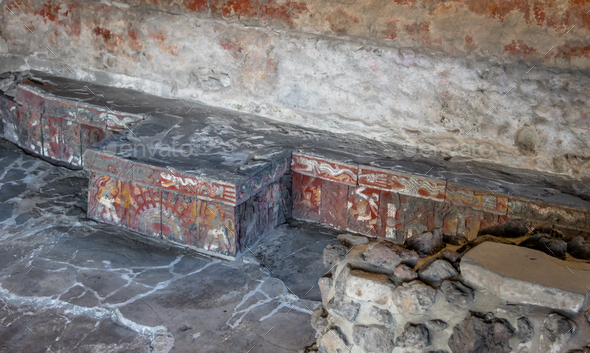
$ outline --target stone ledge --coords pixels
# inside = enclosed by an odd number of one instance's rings
[[[514,304],[528,304],[577,313],[582,310],[590,297],[590,265],[584,263],[563,261],[536,250],[511,245],[489,242],[485,242],[466,253],[463,257],[461,263],[461,274],[466,281],[480,289],[488,291],[501,299]]]

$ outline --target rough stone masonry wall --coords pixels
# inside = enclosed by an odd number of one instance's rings
[[[569,174],[579,178],[590,177],[588,87],[590,60],[590,2],[586,0],[464,0],[442,1],[424,0],[300,1],[230,0],[191,0],[51,1],[0,1],[0,36],[1,70],[39,69],[69,77],[140,89],[152,93],[195,100],[317,128],[354,133],[408,145],[408,153],[467,156],[521,167]]]
[[[340,353],[402,353],[417,352],[440,353],[506,353],[510,352],[577,353],[590,353],[590,312],[587,307],[581,311],[579,304],[584,302],[584,293],[559,295],[555,289],[522,281],[500,282],[490,278],[490,272],[471,259],[462,259],[463,255],[447,248],[414,270],[418,262],[418,253],[383,239],[370,240],[364,237],[342,234],[339,238],[343,245],[329,245],[324,251],[324,264],[330,270],[319,281],[323,304],[312,313],[312,324],[319,334],[315,344],[299,352]],[[520,256],[532,253],[531,261],[546,261],[539,252],[515,247]],[[493,290],[496,285],[511,296],[508,301]],[[577,297],[578,306],[573,307],[567,299]],[[487,278],[479,283],[475,284],[480,277]],[[539,302],[532,305],[530,298]]]

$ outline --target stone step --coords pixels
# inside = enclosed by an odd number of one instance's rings
[[[90,172],[89,216],[97,220],[126,227],[144,234],[163,237],[209,252],[232,258],[244,253],[263,236],[291,215],[297,219],[320,223],[340,229],[401,242],[417,234],[440,227],[446,235],[472,238],[483,228],[515,220],[525,220],[529,226],[549,221],[563,228],[581,231],[590,231],[590,189],[572,178],[472,161],[439,159],[412,153],[400,146],[352,135],[341,135],[278,122],[265,118],[179,100],[167,99],[126,89],[103,86],[61,78],[38,72],[31,72],[14,82],[0,99],[4,136],[29,151],[73,167],[83,167]]]

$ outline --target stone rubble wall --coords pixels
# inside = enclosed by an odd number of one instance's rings
[[[339,238],[342,244],[328,246],[324,252],[324,263],[329,272],[319,280],[323,304],[312,314],[312,324],[319,334],[316,344],[301,351],[307,352],[338,353],[454,352],[553,352],[590,352],[590,316],[584,311],[577,313],[549,308],[502,301],[484,288],[477,288],[461,275],[461,254],[447,248],[414,270],[420,258],[416,252],[383,239],[374,239],[342,233]]]
[[[37,69],[72,78],[137,89],[165,96],[183,98],[316,128],[355,134],[406,145],[408,154],[432,155],[441,158],[452,156],[488,161],[519,167],[568,174],[580,179],[590,176],[588,146],[590,119],[586,89],[588,85],[590,8],[586,1],[506,1],[502,0],[437,2],[414,0],[348,2],[344,1],[272,2],[237,0],[59,2],[50,1],[5,1],[0,12],[0,71]]]

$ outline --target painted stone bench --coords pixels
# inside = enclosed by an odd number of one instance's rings
[[[73,167],[83,166],[90,174],[88,217],[136,231],[146,235],[160,237],[226,258],[238,258],[266,234],[290,217],[376,237],[384,237],[400,243],[417,234],[440,227],[446,235],[474,238],[481,229],[515,220],[525,220],[530,227],[546,221],[573,231],[590,231],[590,191],[587,186],[570,178],[504,167],[482,162],[445,160],[407,153],[402,146],[351,135],[343,135],[281,123],[265,118],[179,100],[166,99],[130,90],[97,85],[31,72],[30,79],[19,83],[13,96],[0,96],[3,135],[27,150]]]
[[[28,151],[72,168],[81,168],[83,163],[82,158],[84,151],[89,147],[107,137],[122,130],[143,119],[140,108],[134,112],[131,106],[126,106],[126,112],[118,111],[116,107],[109,103],[114,99],[121,100],[121,96],[112,97],[94,94],[94,90],[98,90],[97,86],[87,83],[52,76],[39,72],[31,72],[30,77],[36,81],[26,78],[18,85],[14,98],[0,94],[0,109],[2,113],[3,137]]]
[[[472,240],[481,229],[506,223],[511,220],[525,220],[530,228],[545,221],[575,231],[590,231],[590,193],[586,185],[569,179],[551,175],[475,162],[465,163],[455,163],[414,157],[408,158],[401,153],[389,152],[361,158],[353,151],[343,151],[329,156],[316,150],[300,149],[293,152],[293,218],[326,224],[340,229],[375,237],[386,237],[400,243],[410,237],[437,228],[449,235],[460,235]]]

